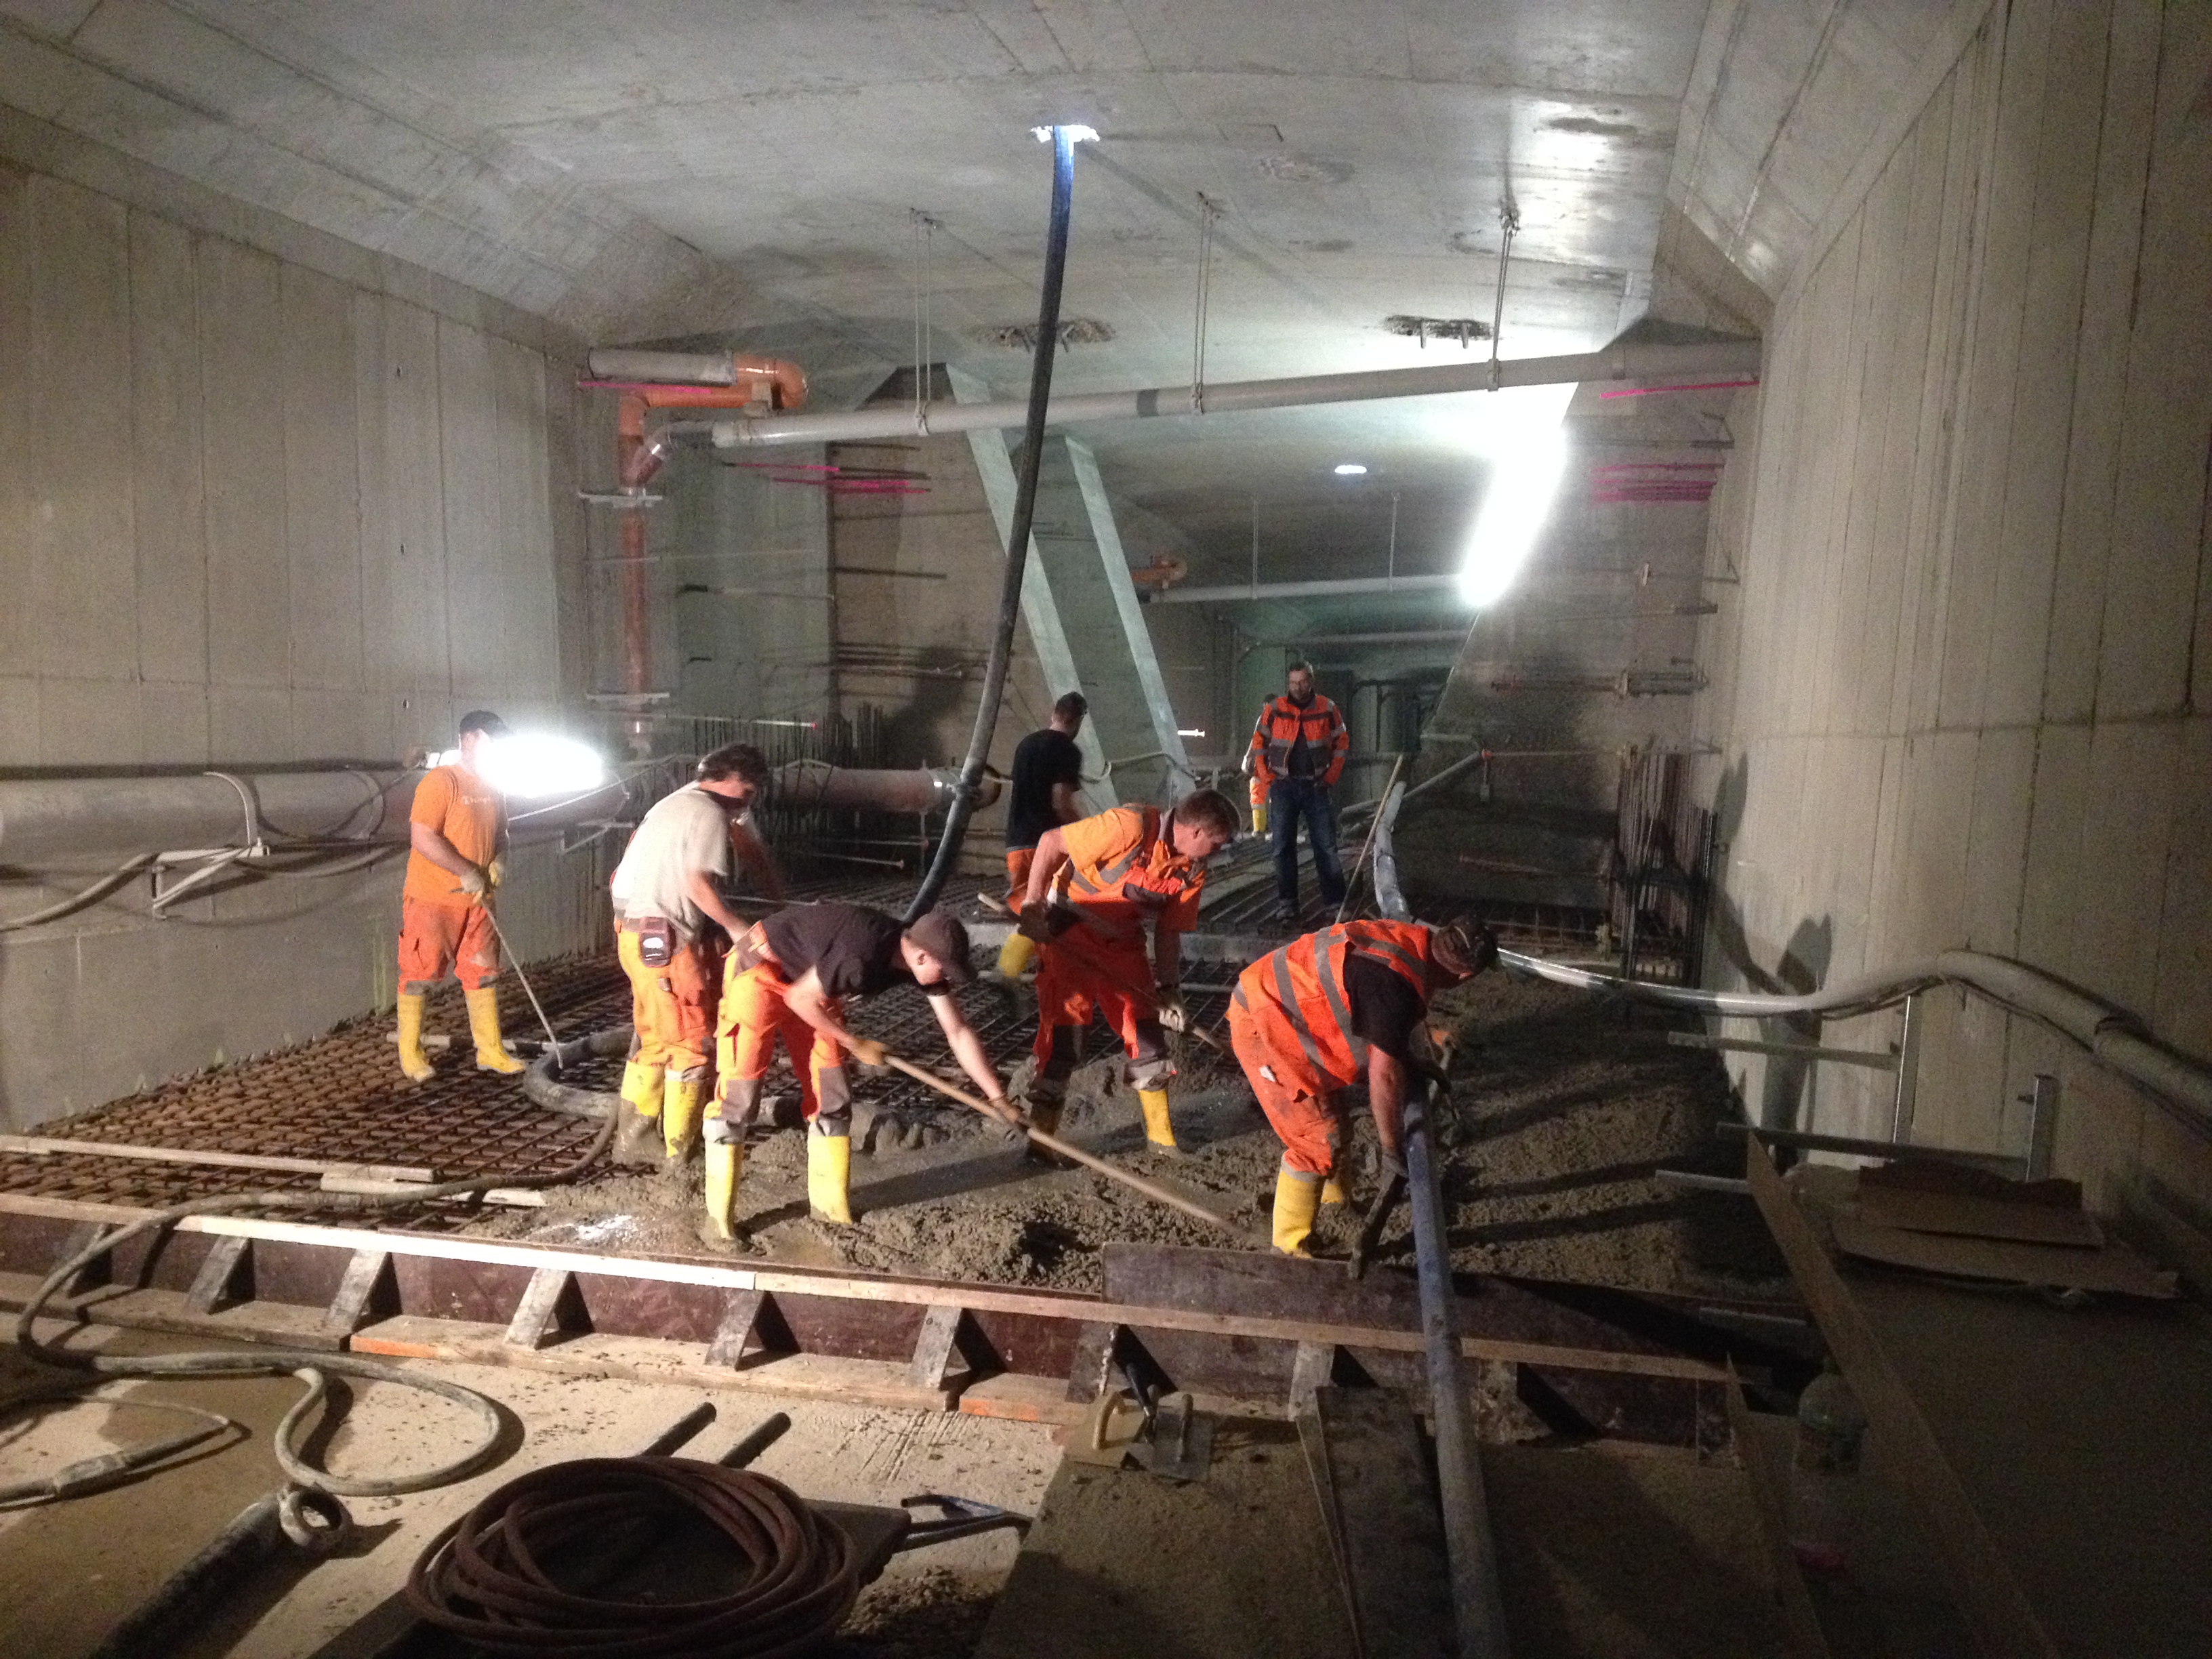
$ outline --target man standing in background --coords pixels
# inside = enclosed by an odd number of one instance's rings
[[[416,786],[410,811],[410,851],[403,891],[398,957],[398,1032],[400,1065],[410,1081],[422,1082],[434,1075],[422,1045],[425,999],[431,988],[453,971],[464,988],[478,1068],[501,1073],[520,1073],[525,1066],[503,1048],[494,982],[500,970],[500,955],[488,910],[501,875],[507,828],[503,801],[480,771],[487,745],[507,732],[503,720],[488,710],[466,713],[459,724],[458,762],[428,769]]]
[[[1249,744],[1255,801],[1265,800],[1264,808],[1255,806],[1255,830],[1264,826],[1272,837],[1279,921],[1295,924],[1300,916],[1297,849],[1297,824],[1304,821],[1324,906],[1333,909],[1342,904],[1346,884],[1337,852],[1332,789],[1342,774],[1349,748],[1348,731],[1336,704],[1315,690],[1311,665],[1300,660],[1286,671],[1286,695],[1272,699],[1261,709]]]
[[[749,926],[726,905],[719,884],[741,860],[765,892],[780,898],[782,886],[769,855],[747,821],[750,805],[769,781],[766,758],[751,745],[732,743],[699,760],[693,781],[655,803],[635,830],[611,883],[619,959],[633,988],[634,1035],[620,1093],[624,1103],[614,1152],[617,1164],[652,1163],[651,1130],[659,1121],[663,1170],[680,1173],[708,1095],[720,981],[721,940],[711,926],[738,938]]]
[[[1038,842],[1047,830],[1076,822],[1082,815],[1076,801],[1081,784],[1081,751],[1075,738],[1087,713],[1087,701],[1080,693],[1070,692],[1055,701],[1049,725],[1024,738],[1015,750],[1005,834],[1006,860],[1008,874],[1007,908],[1018,911],[1028,886],[1029,873]],[[1033,942],[1015,933],[1001,948],[1000,970],[1002,975],[1012,980],[1026,969],[1036,949]]]

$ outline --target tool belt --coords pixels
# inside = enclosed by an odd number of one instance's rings
[[[671,920],[661,917],[624,918],[618,925],[618,931],[630,933],[638,936],[640,961],[646,966],[653,968],[666,967],[672,962],[680,942],[680,931]]]

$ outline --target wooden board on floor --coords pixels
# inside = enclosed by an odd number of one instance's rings
[[[1331,1524],[1360,1652],[1369,1659],[1448,1659],[1454,1651],[1450,1575],[1432,1465],[1418,1419],[1406,1397],[1394,1389],[1322,1387],[1314,1392],[1314,1414],[1320,1433],[1308,1441],[1308,1456],[1317,1448],[1325,1460]]]
[[[1942,1193],[1883,1186],[1863,1182],[1859,1188],[1859,1215],[1863,1221],[1881,1227],[2093,1249],[2105,1243],[2105,1234],[2095,1218],[2083,1211],[2031,1203],[2019,1203],[1963,1193]]]
[[[1832,1218],[1832,1234],[1837,1248],[1850,1256],[1947,1277],[1962,1277],[2039,1286],[2052,1286],[2154,1299],[2172,1298],[2177,1293],[2176,1276],[2161,1271],[2117,1242],[2095,1250],[2008,1239],[1916,1231],[1874,1224],[1856,1215],[1838,1212]]]
[[[1176,1483],[1135,1471],[1111,1472],[1064,1461],[1053,1480],[974,1659],[1127,1659],[1130,1655],[1206,1656],[1206,1659],[1341,1659],[1353,1649],[1335,1571],[1295,1432],[1288,1425],[1227,1419],[1218,1423],[1211,1472],[1203,1482]]]

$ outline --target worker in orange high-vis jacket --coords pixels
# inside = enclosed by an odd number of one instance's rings
[[[1294,924],[1300,915],[1296,837],[1300,822],[1305,824],[1323,904],[1333,910],[1341,906],[1346,885],[1336,845],[1336,826],[1332,793],[1344,769],[1349,749],[1349,732],[1335,703],[1315,690],[1311,665],[1298,661],[1287,669],[1285,695],[1271,699],[1261,710],[1249,744],[1255,830],[1270,835],[1273,846],[1279,921]]]
[[[1176,1152],[1165,1085],[1174,1071],[1164,1032],[1184,1029],[1180,939],[1194,926],[1208,857],[1235,837],[1239,822],[1233,803],[1216,791],[1200,789],[1164,813],[1152,807],[1122,806],[1047,831],[1039,841],[1021,914],[1020,933],[1042,953],[1036,984],[1040,1023],[1034,1045],[1035,1073],[1028,1091],[1030,1121],[1048,1134],[1057,1128],[1067,1079],[1079,1060],[1079,1039],[1097,1011],[1121,1039],[1127,1061],[1127,1079],[1139,1092],[1148,1146],[1164,1152]]]
[[[714,1041],[724,942],[748,928],[724,897],[721,884],[741,863],[767,896],[782,896],[781,877],[750,825],[750,807],[769,781],[766,758],[751,745],[733,743],[699,759],[691,782],[665,796],[648,811],[633,835],[611,883],[620,962],[632,986],[634,1035],[623,1079],[615,1158],[618,1164],[659,1164],[672,1180],[680,1182],[712,1081],[710,1059]]]
[[[1321,1203],[1344,1201],[1339,1171],[1349,1121],[1340,1091],[1364,1077],[1385,1167],[1403,1173],[1401,1119],[1408,1070],[1424,1066],[1414,1048],[1431,996],[1494,965],[1498,947],[1487,929],[1455,925],[1440,927],[1385,921],[1355,921],[1309,933],[1248,967],[1239,978],[1228,1012],[1232,1048],[1263,1111],[1285,1146],[1277,1184],[1271,1233],[1278,1251],[1303,1255]]]
[[[434,1073],[422,1046],[425,998],[432,987],[453,972],[463,987],[478,1068],[502,1073],[520,1073],[525,1066],[503,1047],[495,985],[501,961],[488,908],[502,875],[507,824],[502,798],[481,774],[488,747],[507,731],[496,714],[476,709],[459,721],[457,762],[428,769],[416,787],[410,816],[410,852],[404,884],[398,952],[398,1033],[400,1065],[409,1079],[421,1083]]]
[[[980,1039],[966,1023],[953,993],[975,979],[965,927],[945,908],[931,909],[908,926],[884,912],[842,902],[789,905],[737,937],[730,951],[718,1025],[718,1085],[705,1121],[705,1242],[721,1249],[738,1244],[734,1204],[746,1133],[757,1120],[776,1044],[781,1038],[799,1084],[806,1134],[809,1214],[822,1224],[850,1226],[851,1086],[842,1058],[848,1047],[862,1065],[882,1066],[887,1057],[882,1043],[846,1028],[844,998],[872,996],[898,986],[920,987],[952,1053],[994,1113],[1011,1126],[1019,1120]]]

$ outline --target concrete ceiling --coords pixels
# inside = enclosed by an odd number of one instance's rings
[[[566,325],[590,342],[715,339],[797,357],[831,404],[857,401],[913,354],[917,210],[929,215],[933,353],[1018,392],[1029,361],[994,335],[1033,319],[1049,161],[1028,129],[1057,118],[1099,130],[1080,161],[1066,310],[1111,336],[1065,354],[1059,383],[1079,390],[1188,380],[1202,194],[1219,204],[1206,371],[1220,380],[1416,363],[1462,349],[1385,332],[1386,314],[1490,317],[1502,201],[1520,210],[1505,307],[1504,350],[1512,356],[1595,348],[1642,313],[1669,199],[1772,294],[1790,254],[1773,204],[1815,218],[1850,114],[1878,97],[1866,78],[1912,52],[1916,7],[1899,0],[1788,5],[1675,0],[0,0],[0,100],[75,135],[461,281]],[[1293,522],[1340,459],[1371,465],[1370,489],[1418,495],[1417,522],[1457,523],[1478,484],[1451,399],[1209,420],[1095,429],[1109,482],[1189,529],[1205,555],[1226,502],[1259,495]],[[1676,142],[1691,94],[1698,152],[1686,164]],[[1826,75],[1809,116],[1784,94]]]

